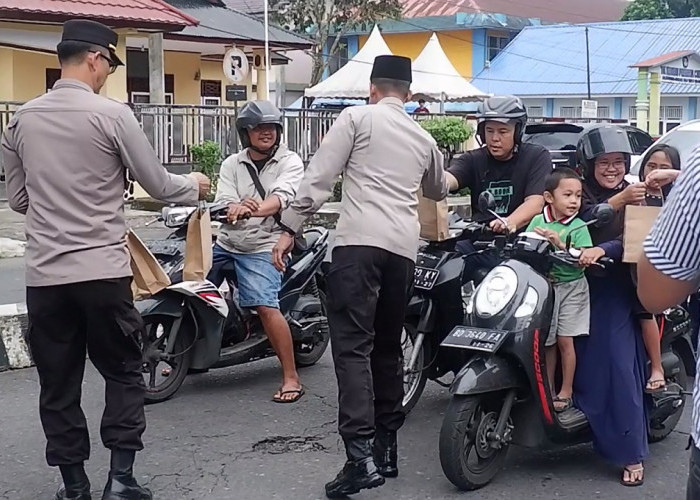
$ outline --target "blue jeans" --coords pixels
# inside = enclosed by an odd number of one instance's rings
[[[279,309],[279,294],[282,282],[282,274],[274,266],[272,262],[272,254],[268,252],[249,254],[240,254],[228,252],[216,243],[213,249],[213,266],[207,278],[218,287],[228,276],[232,269],[235,274],[235,280],[239,296],[239,305],[244,308],[267,307]]]

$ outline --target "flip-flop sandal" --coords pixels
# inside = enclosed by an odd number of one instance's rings
[[[661,393],[666,390],[666,381],[661,379],[655,379],[653,380],[649,380],[646,385],[644,392],[651,395]],[[657,385],[657,388],[649,389],[650,384],[652,386]],[[659,386],[658,384],[663,384]]]
[[[644,482],[644,466],[639,467],[634,469],[627,468],[629,467],[624,467],[622,476],[621,480],[621,484],[628,487],[632,487],[641,486]],[[642,478],[635,481],[625,481],[625,471],[628,473],[630,478],[634,477],[634,475],[641,473]]]
[[[298,401],[305,393],[303,386],[299,389],[283,391],[280,389],[273,397],[272,401],[278,403],[283,404],[294,403]],[[284,399],[284,396],[288,394],[296,394],[296,396],[290,399]]]
[[[556,396],[558,397],[553,398],[553,402],[556,403],[558,402],[560,403],[564,403],[564,406],[561,406],[557,407],[555,403],[554,409],[556,413],[561,413],[569,409],[573,406],[572,398],[563,398]]]

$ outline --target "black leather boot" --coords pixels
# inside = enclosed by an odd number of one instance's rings
[[[91,500],[91,495],[90,491],[91,485],[84,469],[84,465],[81,462],[80,464],[66,465],[59,466],[60,471],[63,479],[63,484],[56,493],[55,500]]]
[[[375,463],[380,474],[385,477],[389,477],[393,478],[398,476],[397,441],[397,433],[383,430],[377,429],[372,450]]]
[[[152,500],[153,496],[151,492],[147,488],[141,487],[133,476],[133,465],[135,457],[135,450],[127,450],[113,449],[111,456],[111,464],[108,481],[101,500]]]
[[[379,473],[373,459],[370,440],[365,438],[345,439],[346,452],[348,460],[341,471],[334,480],[325,485],[326,495],[329,498],[344,498],[345,496],[358,493],[361,489],[370,489],[383,485],[385,481],[384,477]]]

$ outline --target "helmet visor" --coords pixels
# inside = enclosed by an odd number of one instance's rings
[[[581,138],[584,154],[587,160],[591,160],[601,155],[608,153],[614,153],[633,154],[633,150],[627,133],[624,129],[616,127],[602,127],[590,131]]]

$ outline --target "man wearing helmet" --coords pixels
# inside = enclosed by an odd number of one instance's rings
[[[447,176],[451,192],[467,187],[471,190],[472,210],[477,218],[487,216],[479,212],[478,197],[483,191],[489,191],[496,200],[496,212],[505,219],[511,232],[527,226],[534,216],[541,212],[543,205],[544,180],[552,168],[551,156],[543,146],[521,142],[527,118],[526,109],[520,100],[513,96],[496,96],[488,99],[481,104],[478,113],[477,138],[483,147],[468,152],[456,159],[448,170]],[[497,233],[507,230],[500,221],[491,221],[491,226]]]
[[[209,279],[218,285],[225,279],[221,270],[225,262],[233,261],[237,280],[240,307],[255,308],[282,366],[284,381],[272,400],[282,403],[296,402],[304,393],[295,367],[291,330],[279,308],[278,295],[281,288],[282,274],[273,267],[271,252],[282,231],[279,222],[279,213],[293,200],[304,173],[303,163],[300,157],[280,142],[283,130],[281,111],[268,101],[251,101],[242,108],[236,120],[236,127],[244,150],[229,157],[222,163],[215,202],[229,202],[228,223],[221,226],[213,254],[213,268]]]

